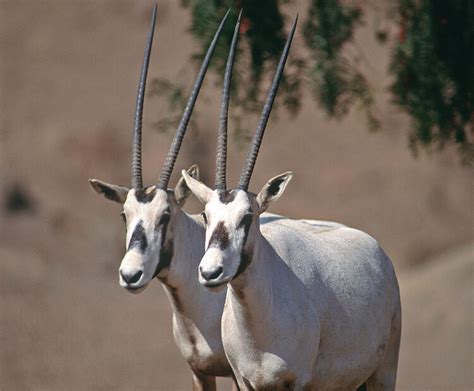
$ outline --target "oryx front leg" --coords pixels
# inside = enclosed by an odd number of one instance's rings
[[[199,373],[193,371],[193,391],[216,391],[216,380],[214,376],[206,376]]]

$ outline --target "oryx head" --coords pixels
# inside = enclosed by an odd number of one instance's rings
[[[181,178],[174,191],[168,189],[168,184],[187,126],[210,60],[228,13],[223,18],[214,36],[198,74],[193,88],[162,169],[158,183],[150,186],[144,186],[142,181],[141,140],[142,117],[146,80],[156,18],[156,4],[153,11],[151,26],[148,36],[139,82],[132,139],[131,180],[131,188],[111,184],[94,179],[89,181],[94,190],[108,199],[123,204],[122,216],[126,225],[126,252],[119,269],[119,280],[121,286],[132,292],[138,292],[144,289],[149,282],[170,264],[173,253],[173,224],[176,213],[183,205],[186,199],[191,193],[185,181]],[[186,172],[191,178],[198,178],[199,173],[197,166],[193,166]]]
[[[255,241],[259,234],[259,215],[265,211],[269,203],[279,198],[284,191],[292,176],[290,172],[279,175],[269,180],[257,195],[248,192],[248,187],[268,119],[283,71],[296,26],[296,19],[289,34],[282,54],[254,137],[236,189],[227,189],[226,182],[226,153],[227,115],[229,95],[229,89],[237,32],[237,27],[234,33],[234,38],[229,55],[224,80],[224,85],[222,97],[222,105],[218,137],[215,190],[211,189],[197,179],[193,178],[183,170],[183,176],[190,189],[205,206],[203,216],[206,222],[206,250],[199,267],[199,282],[205,286],[217,288],[237,277],[246,269],[252,258]]]

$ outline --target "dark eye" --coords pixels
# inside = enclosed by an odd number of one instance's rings
[[[125,224],[126,222],[126,216],[124,211],[123,210],[120,214],[120,217],[121,215],[123,221],[124,221]]]
[[[165,225],[169,223],[171,217],[170,214],[166,213],[164,214],[163,214],[158,224],[161,225]]]
[[[208,224],[208,222],[207,217],[205,212],[203,211],[201,214],[202,217],[206,225]]]
[[[244,216],[239,224],[239,228],[242,227],[248,226],[252,222],[252,218],[253,218],[252,214],[248,213],[244,215]]]

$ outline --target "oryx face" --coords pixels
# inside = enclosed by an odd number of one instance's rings
[[[90,180],[91,187],[98,193],[113,201],[123,204],[121,215],[126,225],[126,239],[125,243],[126,251],[119,269],[119,284],[130,292],[137,293],[143,290],[151,280],[161,272],[169,267],[173,254],[173,225],[176,214],[184,204],[190,193],[185,181],[181,177],[174,191],[159,189],[155,185],[140,189],[129,189],[94,179]],[[194,178],[199,178],[199,168],[194,164],[186,173]]]
[[[206,233],[205,252],[199,267],[199,280],[201,284],[207,287],[216,289],[241,275],[247,268],[253,259],[254,251],[254,244],[259,234],[259,217],[266,209],[270,203],[278,199],[283,193],[292,176],[291,172],[281,174],[269,180],[264,186],[257,196],[242,189],[228,190],[212,190],[198,180],[191,177],[187,172],[183,171],[183,177],[190,189],[205,206],[203,217],[206,223]]]
[[[206,252],[199,266],[199,280],[201,284],[210,287],[218,287],[229,281],[240,273],[246,266],[251,258],[253,245],[252,239],[255,235],[250,232],[252,227],[258,223],[258,206],[255,201],[255,197],[241,190],[221,191],[212,191],[212,196],[206,205],[203,214],[206,224]]]
[[[120,285],[130,291],[140,291],[159,273],[170,264],[173,251],[170,224],[172,217],[172,208],[166,191],[152,187],[141,190],[130,189],[123,207],[122,216],[125,222],[127,231],[126,236],[126,252],[119,269],[119,279]]]

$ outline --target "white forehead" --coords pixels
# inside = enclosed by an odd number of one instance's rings
[[[152,199],[151,196],[156,187],[151,187],[145,190],[145,195],[150,196],[150,200],[147,202],[139,202],[140,196],[137,200],[136,190],[132,189],[128,192],[126,200],[124,204],[124,211],[128,214],[139,214],[146,218],[147,213],[152,217],[162,213],[169,207],[168,198],[166,191],[160,189],[156,190],[154,197]]]
[[[235,193],[235,197],[230,201],[222,201],[217,191],[214,191],[210,200],[206,205],[205,210],[207,215],[212,217],[212,221],[217,223],[219,221],[231,221],[235,219],[240,219],[249,209],[251,205],[247,193],[242,190],[233,190],[232,197]]]

